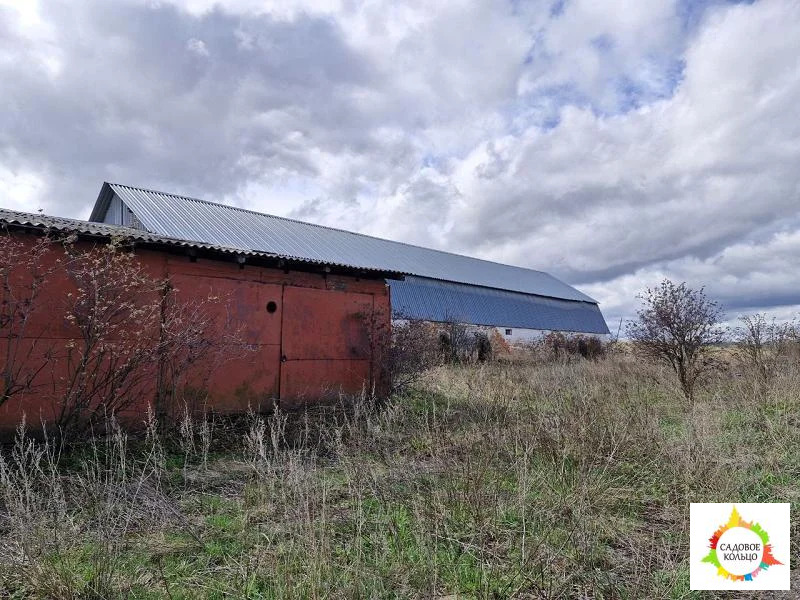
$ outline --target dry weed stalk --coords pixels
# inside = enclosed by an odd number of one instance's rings
[[[156,581],[164,597],[179,597],[199,588],[228,597],[436,597],[456,594],[475,597],[683,597],[689,593],[684,564],[688,545],[684,511],[690,500],[745,494],[744,499],[782,494],[800,496],[790,477],[800,439],[796,415],[800,393],[800,368],[788,365],[780,370],[764,401],[751,396],[732,399],[740,391],[738,378],[714,378],[696,392],[695,445],[690,447],[685,400],[674,388],[672,373],[620,353],[604,360],[444,367],[429,372],[409,393],[379,404],[367,393],[297,412],[250,413],[243,429],[229,431],[239,446],[210,455],[212,422],[194,420],[186,410],[176,440],[163,442],[152,413],[142,449],[109,422],[110,435],[96,440],[68,466],[58,452],[24,436],[0,468],[3,506],[1,584],[18,595],[73,597],[151,593]],[[167,469],[169,448],[188,458],[182,468]],[[144,543],[159,559],[142,561],[132,544]],[[731,476],[731,464],[747,467]]]

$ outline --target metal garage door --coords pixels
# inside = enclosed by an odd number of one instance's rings
[[[245,412],[250,407],[256,410],[269,408],[278,394],[281,345],[281,302],[282,286],[251,281],[193,275],[176,274],[171,277],[181,299],[186,302],[199,302],[203,308],[203,316],[210,319],[220,336],[221,348],[202,357],[201,361],[193,366],[192,386],[210,391],[211,408],[221,412]],[[246,343],[249,349],[238,348],[237,344],[227,348],[224,332]]]
[[[365,294],[285,286],[283,292],[283,307],[280,388],[281,403],[287,406],[334,396],[340,393],[356,393],[370,382],[371,349],[369,331],[373,309],[373,297],[369,294]]]

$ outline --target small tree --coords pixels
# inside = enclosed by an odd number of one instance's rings
[[[77,335],[66,343],[65,372],[63,379],[54,382],[58,391],[56,421],[62,435],[67,436],[97,420],[154,400],[160,417],[171,417],[176,407],[186,402],[189,373],[199,376],[192,381],[201,384],[224,362],[242,355],[253,349],[241,339],[240,323],[220,322],[211,315],[211,306],[225,300],[217,297],[179,299],[170,281],[154,277],[132,251],[118,240],[111,243],[85,250],[67,244],[66,271],[76,290],[68,294],[65,306],[66,318]]]
[[[59,402],[56,420],[64,435],[104,414],[115,414],[141,400],[149,382],[155,380],[161,307],[161,283],[149,275],[133,254],[116,242],[83,251],[67,244],[67,273],[75,288],[66,298],[66,318],[78,335],[66,344],[66,376],[57,386],[65,390]]]
[[[703,374],[709,370],[712,364],[710,356],[713,346],[723,341],[723,333],[719,325],[722,312],[720,306],[705,295],[703,288],[696,290],[689,287],[684,283],[676,284],[666,278],[654,289],[648,288],[640,297],[643,306],[637,311],[637,319],[627,324],[627,336],[632,340],[634,349],[641,356],[668,364],[676,373],[682,391],[688,402],[693,403],[696,384]]]
[[[733,338],[737,345],[737,356],[741,363],[750,369],[755,377],[755,392],[760,397],[764,397],[770,382],[776,371],[779,364],[787,355],[790,343],[794,336],[795,328],[793,323],[778,323],[774,318],[768,319],[765,313],[752,314],[739,317],[741,325],[733,330]]]

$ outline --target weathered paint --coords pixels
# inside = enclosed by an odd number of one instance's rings
[[[283,305],[280,398],[296,403],[323,390],[326,396],[342,392],[353,393],[369,382],[371,349],[368,324],[372,322],[373,300],[371,294],[285,286],[284,290]]]
[[[224,412],[267,409],[277,402],[284,407],[295,407],[340,393],[355,393],[366,387],[383,393],[387,386],[381,367],[382,336],[388,335],[390,324],[390,301],[387,287],[382,279],[366,279],[353,276],[291,271],[212,260],[191,261],[188,257],[147,249],[137,249],[136,256],[152,275],[169,279],[180,301],[203,301],[213,316],[219,337],[237,331],[250,350],[240,356],[204,360],[192,366],[188,382],[200,392],[195,408]],[[64,298],[75,288],[63,269],[55,273],[47,296],[40,300],[47,309],[37,312],[25,344],[33,348],[33,355],[49,353],[54,357],[46,371],[38,374],[33,390],[19,394],[0,407],[0,431],[10,432],[25,414],[28,422],[52,421],[58,411],[58,402],[66,373],[66,346],[78,335],[63,315]],[[139,420],[155,396],[155,372],[150,386],[142,390],[141,402],[128,410],[128,417]],[[11,233],[32,244],[35,236]],[[63,251],[55,245],[51,259],[56,261]],[[89,248],[90,242],[78,242],[78,247]],[[6,359],[0,347],[0,361]],[[274,302],[274,311],[267,309]]]

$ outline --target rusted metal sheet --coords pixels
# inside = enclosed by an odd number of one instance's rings
[[[262,410],[271,407],[279,392],[282,286],[232,278],[181,274],[172,274],[170,279],[177,292],[178,300],[188,305],[202,306],[203,318],[211,320],[213,329],[219,333],[217,341],[220,347],[216,352],[209,353],[193,371],[189,385],[192,389],[206,392],[196,394],[194,410],[199,411],[209,408],[219,412],[243,412],[249,409]]]
[[[219,413],[244,413],[251,409],[258,412],[272,409],[278,397],[278,388],[280,373],[280,345],[257,345],[251,347],[248,351],[232,358],[227,356],[211,364],[205,363],[211,368],[194,370],[194,377],[201,384],[197,389],[205,391],[193,408],[197,413],[209,409]]]
[[[216,277],[188,275],[178,273],[170,275],[170,280],[177,291],[177,298],[188,305],[202,305],[204,315],[212,320],[217,329],[230,335],[239,337],[248,344],[268,344],[279,345],[281,336],[281,306],[282,286],[250,281]]]
[[[390,330],[389,299],[384,281],[296,272],[257,266],[242,268],[229,262],[200,260],[196,262],[152,250],[136,252],[141,264],[156,278],[169,277],[181,303],[204,305],[203,313],[213,319],[213,336],[217,341],[237,339],[247,348],[204,355],[192,363],[182,382],[185,386],[178,398],[185,398],[192,409],[227,413],[269,409],[277,397],[286,408],[344,393],[357,393],[363,388],[383,390],[382,373],[378,366],[383,345],[378,341]],[[41,300],[42,308],[29,325],[19,350],[30,357],[31,371],[46,362],[47,368],[37,373],[33,387],[0,406],[0,435],[10,436],[24,414],[32,426],[55,420],[70,370],[67,359],[68,346],[77,342],[78,331],[66,320],[65,299],[76,290],[63,267],[57,268]],[[126,408],[128,422],[141,423],[148,405],[156,402],[156,374],[147,381],[135,405]],[[63,258],[63,249],[54,245],[52,259]],[[21,235],[21,239],[34,243],[34,236]],[[4,360],[4,345],[0,345],[0,365]],[[91,244],[78,242],[78,248],[89,249]]]
[[[371,346],[372,308],[372,295],[301,288],[286,286],[284,290],[283,299],[282,353],[280,396],[282,404],[296,404],[341,393],[353,393],[370,384],[372,350]]]
[[[366,359],[370,357],[370,339],[369,328],[372,317],[372,295],[301,288],[286,286],[284,290],[283,310],[283,354],[287,360],[331,359]]]
[[[280,407],[285,408],[295,408],[303,405],[336,398],[341,394],[359,394],[363,388],[370,392],[370,360],[354,360],[344,359],[338,360],[326,359],[312,360],[289,360],[281,364],[281,390]]]

